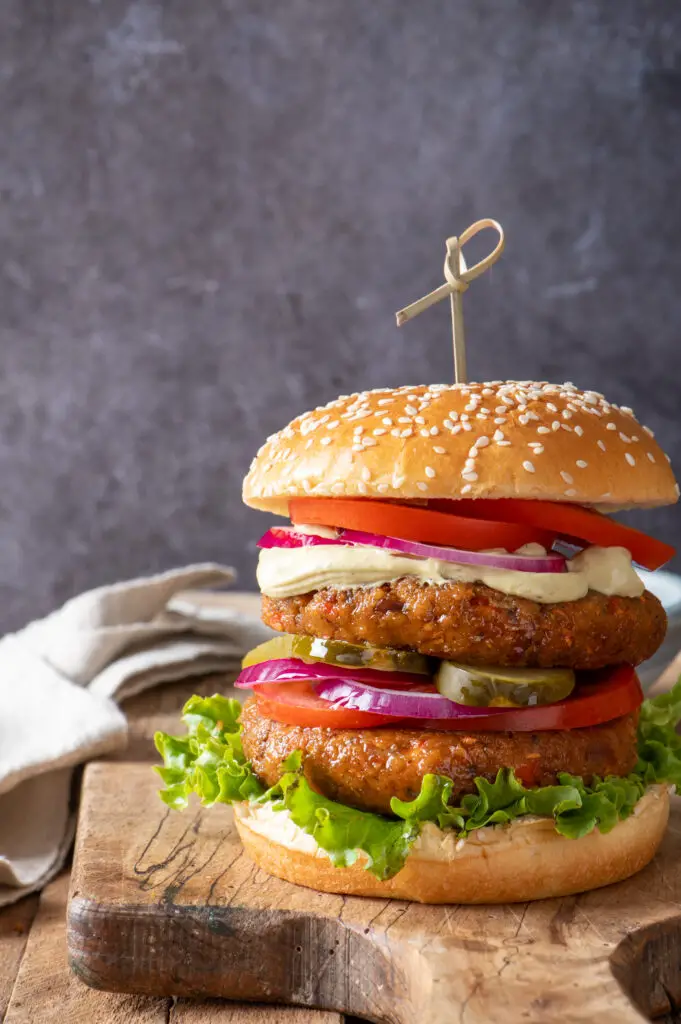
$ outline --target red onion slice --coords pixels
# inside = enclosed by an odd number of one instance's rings
[[[336,709],[343,709],[376,712],[390,717],[433,719],[478,718],[510,711],[507,707],[492,707],[484,708],[454,703],[436,691],[424,692],[414,689],[403,691],[376,687],[360,682],[336,679],[331,679],[314,684],[313,688],[319,697],[328,701]]]
[[[257,546],[264,549],[277,548],[296,548],[308,546],[335,545],[343,545],[348,546],[349,542],[345,542],[335,539],[300,532],[290,527],[274,527],[267,531],[260,539]]]
[[[234,684],[238,688],[249,688],[265,684],[310,680],[356,681],[372,684],[379,688],[383,683],[397,686],[423,684],[429,680],[427,676],[359,667],[347,668],[321,662],[308,663],[299,659],[290,658],[286,659],[273,659],[249,666],[241,671]]]
[[[282,547],[287,548],[322,545],[370,546],[422,558],[435,558],[445,562],[535,573],[561,573],[566,571],[566,558],[561,554],[554,552],[538,557],[519,554],[502,554],[490,552],[480,552],[422,543],[352,530],[341,530],[337,539],[333,539],[299,532],[292,528],[277,527],[268,531],[257,544],[262,548]]]

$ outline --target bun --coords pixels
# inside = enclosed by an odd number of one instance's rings
[[[483,828],[459,845],[455,836],[429,826],[417,842],[400,872],[388,881],[380,881],[362,867],[361,861],[348,868],[334,867],[327,855],[288,819],[288,827],[282,832],[280,821],[284,811],[259,819],[247,803],[234,805],[236,827],[247,852],[260,868],[279,878],[320,891],[359,896],[392,898],[427,903],[504,903],[556,897],[582,892],[622,880],[641,870],[653,858],[663,838],[669,815],[669,793],[666,786],[651,786],[635,807],[634,813],[605,835],[596,830],[577,841],[557,834],[550,819],[519,820],[506,827]]]
[[[639,424],[631,410],[608,402],[598,392],[581,392],[573,384],[555,385],[539,382],[496,382],[476,384],[405,387],[344,396],[300,417],[265,443],[253,462],[244,483],[243,496],[246,505],[287,516],[290,497],[367,497],[377,499],[504,498],[538,499],[594,505],[603,509],[671,504],[677,501],[679,490],[668,461],[649,430]]]

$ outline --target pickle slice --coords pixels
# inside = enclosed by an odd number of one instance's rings
[[[351,644],[343,641],[291,634],[282,634],[252,649],[243,660],[242,664],[244,668],[269,660],[291,658],[299,659],[309,663],[318,661],[346,668],[359,667],[385,671],[430,675],[431,671],[428,658],[415,652]]]
[[[570,669],[533,669],[498,667],[475,667],[447,661],[442,661],[436,674],[435,681],[438,691],[453,702],[473,706],[486,707],[497,706],[522,707],[553,703],[565,699],[575,687],[575,673]]]

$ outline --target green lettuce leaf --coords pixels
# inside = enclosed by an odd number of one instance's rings
[[[301,751],[294,752],[282,764],[283,773],[277,784],[266,791],[247,760],[241,743],[238,702],[218,695],[209,698],[191,697],[182,714],[188,732],[181,738],[158,732],[154,740],[164,763],[156,769],[166,785],[160,796],[172,809],[184,809],[194,792],[204,805],[248,800],[270,804],[275,811],[287,811],[293,821],[323,848],[338,867],[352,865],[363,850],[367,869],[383,880],[399,872],[424,823],[431,822],[464,838],[475,830],[492,825],[504,825],[525,815],[553,818],[555,830],[568,838],[580,838],[596,828],[605,833],[630,815],[648,785],[655,783],[673,783],[681,789],[681,738],[674,729],[681,718],[681,679],[670,692],[642,703],[638,733],[638,763],[630,776],[595,779],[586,787],[582,778],[564,773],[559,776],[557,785],[526,789],[509,768],[500,769],[495,780],[475,779],[476,793],[463,796],[459,807],[450,805],[453,781],[430,773],[423,778],[420,791],[412,801],[391,800],[393,819],[348,807],[330,800],[314,791],[304,776]]]
[[[638,761],[635,771],[647,784],[662,782],[673,783],[681,791],[681,737],[676,732],[676,726],[681,718],[681,677],[671,690],[653,699],[645,700],[641,708],[638,731]]]

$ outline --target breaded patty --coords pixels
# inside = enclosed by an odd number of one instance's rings
[[[429,655],[475,665],[497,665],[596,669],[620,663],[638,664],[650,657],[661,644],[666,631],[667,617],[659,600],[647,590],[640,598],[607,596],[591,591],[582,599],[571,602],[544,604],[504,594],[485,585],[455,582],[434,586],[406,577],[387,584],[353,589],[323,589],[295,597],[275,599],[263,596],[262,621],[277,630],[382,647],[410,649]]]
[[[270,787],[281,777],[281,762],[295,750],[302,750],[305,775],[312,786],[329,798],[350,806],[381,813],[390,813],[390,797],[412,800],[420,790],[423,776],[431,772],[453,780],[452,802],[457,802],[462,795],[475,792],[473,780],[478,775],[493,781],[500,767],[511,767],[527,786],[555,784],[561,771],[582,776],[587,784],[596,776],[628,774],[635,767],[637,712],[601,725],[567,731],[499,733],[440,732],[393,728],[342,730],[284,725],[260,716],[253,697],[246,702],[241,716],[243,748],[259,778]]]

